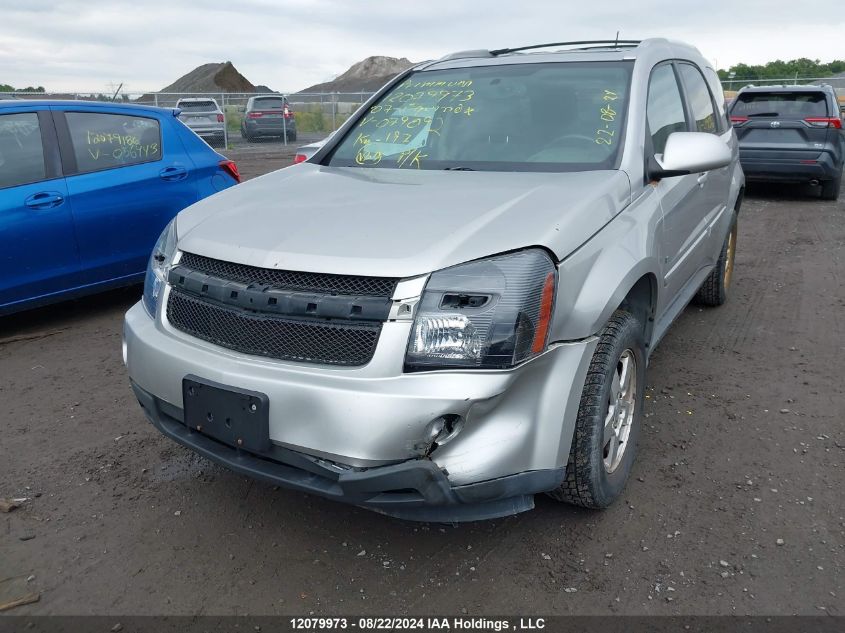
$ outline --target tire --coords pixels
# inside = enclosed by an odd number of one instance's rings
[[[250,142],[254,142],[253,138],[245,129],[241,128],[241,136],[245,141]]]
[[[297,136],[296,132],[292,132],[294,133],[289,133],[287,138],[288,142],[296,142],[297,138]]]
[[[820,199],[833,201],[838,200],[841,186],[842,176],[841,170],[838,177],[833,180],[821,182]]]
[[[619,498],[628,479],[635,457],[641,422],[643,397],[646,383],[646,363],[642,324],[629,312],[617,310],[602,331],[590,364],[581,398],[565,476],[560,487],[547,493],[554,499],[589,508],[606,508]],[[619,450],[615,459],[608,449],[614,444],[614,437]],[[617,392],[613,387],[621,382],[624,387]]]
[[[702,284],[694,298],[695,303],[713,307],[722,305],[726,302],[735,266],[735,258],[737,238],[737,222],[736,215],[734,215],[730,230],[724,242],[716,265]]]

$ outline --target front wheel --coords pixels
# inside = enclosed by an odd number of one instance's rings
[[[646,367],[645,349],[642,324],[629,312],[617,310],[602,331],[590,364],[581,399],[564,480],[560,487],[548,493],[552,498],[588,508],[606,508],[621,495],[630,473],[635,456],[641,421]]]

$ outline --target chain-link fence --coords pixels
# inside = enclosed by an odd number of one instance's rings
[[[232,148],[259,147],[263,150],[272,150],[275,144],[285,147],[289,145],[297,146],[321,140],[337,128],[363,103],[374,93],[368,92],[296,93],[292,94],[272,93],[146,93],[121,91],[110,95],[96,92],[17,92],[0,94],[0,98],[31,99],[86,100],[149,105],[170,108],[179,107],[181,120],[214,146]]]

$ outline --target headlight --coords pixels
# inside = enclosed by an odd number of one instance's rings
[[[177,236],[176,231],[176,222],[175,217],[165,228],[155,245],[149,260],[144,283],[143,303],[150,316],[155,317],[158,300],[166,281],[169,270],[176,251]]]
[[[557,275],[555,265],[545,252],[537,248],[471,262],[433,273],[426,285],[413,326],[407,350],[405,365],[407,371],[413,371],[448,368],[510,368],[546,350],[553,307]]]

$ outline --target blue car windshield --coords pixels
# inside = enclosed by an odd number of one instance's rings
[[[414,72],[389,90],[358,119],[331,154],[327,164],[337,166],[402,169],[524,171],[577,171],[615,168],[623,138],[632,64],[628,62],[568,62],[564,63],[526,63]]]

